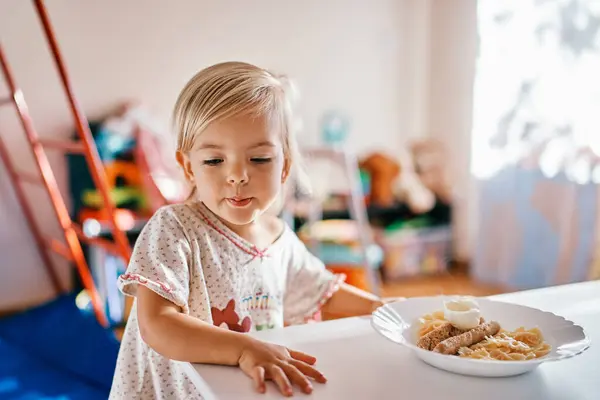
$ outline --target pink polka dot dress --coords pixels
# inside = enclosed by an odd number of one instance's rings
[[[200,202],[166,206],[157,211],[144,228],[136,242],[131,260],[126,273],[119,277],[118,284],[121,291],[127,295],[134,296],[139,285],[143,285],[182,308],[184,313],[220,327],[240,332],[279,328],[287,324],[298,324],[314,319],[323,304],[338,288],[344,277],[330,273],[318,259],[312,255],[289,227],[285,226],[284,231],[271,246],[262,251],[232,231]],[[137,316],[137,305],[135,300],[123,337],[110,395],[110,399],[199,399],[201,395],[187,374],[191,369],[183,362],[170,360],[157,353],[144,342],[140,334]]]

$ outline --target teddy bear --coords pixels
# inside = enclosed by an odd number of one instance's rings
[[[401,170],[399,164],[385,154],[376,152],[363,159],[359,164],[359,168],[368,174],[370,179],[370,202],[375,205],[383,207],[388,207],[393,205],[396,201],[393,189],[393,184],[399,175]]]
[[[450,182],[448,163],[448,159],[445,148],[440,141],[432,139],[421,139],[413,142],[410,147],[415,167],[415,171],[423,185],[429,189],[442,202],[448,204],[452,203],[452,188]]]
[[[404,202],[414,214],[421,214],[429,211],[435,206],[435,196],[428,188],[424,186],[415,172],[410,155],[407,151],[398,151],[395,157],[379,152],[373,153],[366,157],[360,162],[359,167],[370,176],[371,184],[370,200],[372,204],[382,207],[389,207],[398,202]]]

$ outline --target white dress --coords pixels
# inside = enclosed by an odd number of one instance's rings
[[[286,324],[302,323],[313,319],[324,303],[338,288],[344,278],[327,271],[322,262],[312,255],[287,225],[275,243],[261,251],[231,230],[200,202],[164,206],[157,211],[144,228],[136,242],[130,263],[125,274],[119,277],[118,284],[124,294],[135,296],[138,285],[143,285],[182,308],[184,313],[212,324],[239,332],[277,328],[281,328]],[[136,311],[138,305],[135,301],[123,336],[110,395],[110,399],[197,399],[202,397],[187,374],[189,370],[185,363],[167,359],[150,348],[141,338]]]

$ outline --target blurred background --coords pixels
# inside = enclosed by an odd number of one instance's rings
[[[600,1],[592,0],[345,0],[286,2],[272,0],[238,1],[105,1],[101,2],[1,0],[0,5],[0,38],[2,57],[17,88],[0,78],[0,139],[5,150],[0,167],[0,322],[0,338],[21,330],[15,321],[26,309],[35,312],[25,323],[77,320],[76,311],[91,315],[84,324],[94,331],[93,315],[104,314],[104,329],[118,334],[127,318],[126,300],[116,291],[116,278],[125,268],[128,251],[148,217],[161,205],[178,201],[186,195],[174,163],[170,114],[177,95],[189,78],[202,67],[226,60],[246,61],[290,76],[296,90],[300,143],[305,154],[314,193],[309,197],[291,189],[280,213],[330,269],[348,274],[350,283],[389,296],[417,296],[458,293],[484,295],[598,279],[600,275],[599,217],[600,149]],[[33,155],[13,99],[25,99],[36,133],[47,146],[48,165]],[[45,9],[60,55],[50,47],[38,7]],[[54,249],[46,260],[36,242],[36,231],[61,243],[42,241]],[[102,394],[111,371],[110,350],[103,379],[99,378],[94,390]],[[73,103],[81,110],[79,121],[69,105],[68,85]],[[66,204],[61,226],[54,210]],[[90,279],[82,278],[73,267],[91,271]],[[55,180],[61,196],[47,196]],[[57,70],[57,59],[64,64],[66,83]],[[113,210],[105,206],[106,195],[116,204]],[[65,234],[80,237],[74,242],[65,242]],[[94,177],[104,182],[106,190],[98,189]],[[107,338],[106,348],[119,348]],[[14,181],[18,171],[25,183]],[[79,143],[77,152],[66,143]],[[78,131],[76,120],[86,125]]]

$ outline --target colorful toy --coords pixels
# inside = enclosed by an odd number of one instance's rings
[[[338,146],[343,145],[348,136],[349,126],[349,121],[347,117],[339,113],[331,111],[325,114],[322,118],[321,125],[322,123],[322,138],[325,144],[329,146]]]
[[[360,168],[369,174],[370,180],[370,193],[369,200],[371,204],[381,207],[390,207],[399,202],[405,203],[414,214],[421,214],[430,211],[435,205],[436,198],[434,193],[422,183],[419,177],[415,172],[410,156],[401,151],[398,157],[394,158],[382,153],[373,153],[363,159],[360,164]]]
[[[414,141],[411,146],[411,150],[416,172],[424,186],[434,193],[438,199],[447,204],[452,203],[452,191],[449,174],[448,163],[448,158],[444,147],[442,143],[436,140],[430,139]]]
[[[147,210],[146,202],[146,198],[143,191],[141,175],[139,169],[133,162],[116,160],[105,165],[105,171],[108,182],[111,188],[111,197],[113,201],[118,208],[123,208],[133,210],[145,214]],[[98,209],[102,209],[102,199],[97,190],[92,190],[88,189],[83,191],[82,196],[83,204],[88,207]]]
[[[298,233],[300,238],[324,263],[329,270],[335,273],[342,273],[346,275],[346,283],[365,290],[372,290],[364,263],[364,256],[356,221],[350,220],[331,220],[320,220],[310,225],[303,226]],[[383,260],[383,253],[380,247],[372,244],[366,251],[369,267],[378,269]]]
[[[394,182],[399,176],[401,170],[400,165],[391,158],[381,153],[373,153],[361,161],[359,167],[369,175],[370,179],[370,202],[375,205],[383,207],[392,206],[396,201],[393,189],[394,187]]]

